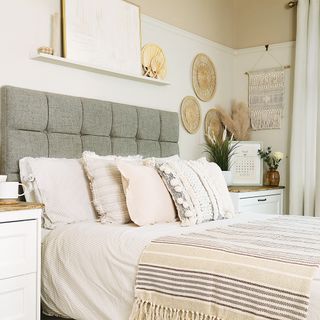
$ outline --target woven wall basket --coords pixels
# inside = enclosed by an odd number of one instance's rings
[[[192,80],[194,91],[198,98],[203,101],[209,101],[214,95],[216,88],[216,73],[214,65],[210,58],[206,55],[201,53],[196,56],[193,63],[192,74]]]
[[[205,130],[205,134],[208,134],[215,137],[216,138],[221,139],[222,137],[223,132],[224,128],[222,123],[220,119],[220,116],[219,111],[214,108],[211,108],[207,113],[205,117],[205,123],[204,121]]]
[[[200,106],[196,98],[191,96],[186,96],[183,100],[181,104],[181,110],[180,108],[181,116],[181,117],[183,125],[188,132],[192,134],[196,133],[198,131],[201,124],[201,113]]]

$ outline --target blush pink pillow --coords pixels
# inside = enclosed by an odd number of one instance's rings
[[[176,213],[174,205],[170,195],[157,171],[152,167],[128,163],[123,161],[118,161],[117,164],[119,170],[122,176],[123,186],[130,218],[136,224],[140,226],[159,223],[172,222],[176,220]]]

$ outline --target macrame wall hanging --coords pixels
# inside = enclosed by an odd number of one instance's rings
[[[281,127],[281,120],[284,107],[285,81],[285,74],[283,68],[278,68],[274,69],[271,69],[249,72],[249,108],[252,128],[256,130],[267,129],[275,129]]]
[[[250,111],[251,125],[252,129],[256,130],[269,129],[276,129],[281,128],[281,121],[284,107],[285,89],[285,69],[291,66],[282,66],[268,51],[268,45],[266,45],[266,53],[270,55],[280,66],[275,68],[266,69],[247,72],[248,76],[249,110]],[[256,62],[258,63],[264,55]]]

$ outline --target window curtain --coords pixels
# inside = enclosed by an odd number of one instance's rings
[[[297,23],[296,52],[295,64],[294,87],[292,122],[291,149],[290,156],[290,187],[289,210],[290,214],[294,214],[310,216],[320,216],[320,119],[319,100],[320,96],[319,92],[320,88],[319,83],[320,74],[319,70],[320,6],[320,0],[298,0]]]

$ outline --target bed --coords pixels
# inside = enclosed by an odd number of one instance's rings
[[[165,157],[178,153],[179,121],[176,113],[82,98],[35,91],[7,86],[1,89],[1,173],[8,175],[10,181],[17,181],[19,177],[18,160],[24,157],[54,157],[79,158],[84,150],[94,151],[102,155],[113,154],[127,155],[138,154],[145,156]],[[211,222],[183,229],[178,223],[152,225],[139,228],[133,224],[116,226],[94,222],[85,222],[66,225],[44,233],[42,243],[42,300],[45,313],[66,318],[81,319],[110,319],[122,320],[129,318],[134,298],[134,287],[138,262],[145,247],[153,240],[159,237],[211,229],[241,221],[262,220],[270,218],[262,215],[254,216],[249,215],[227,220]],[[312,283],[308,320],[320,320],[320,309],[318,303],[320,296],[320,275],[318,274]]]
[[[144,247],[153,239],[166,235],[175,235],[187,232],[177,224],[166,224],[141,227],[137,227],[132,224],[119,226],[114,226],[89,223],[70,225],[52,231],[43,242],[44,250],[42,275],[43,299],[49,308],[45,309],[49,314],[61,315],[65,317],[71,316],[75,319],[129,319],[134,299],[134,286],[137,267],[139,259]],[[308,320],[316,320],[320,319],[319,301],[320,297],[320,274],[313,283]],[[189,228],[188,233],[227,224],[232,221],[223,220],[203,224]],[[232,222],[254,219],[266,219],[266,216],[254,216],[238,217]]]

